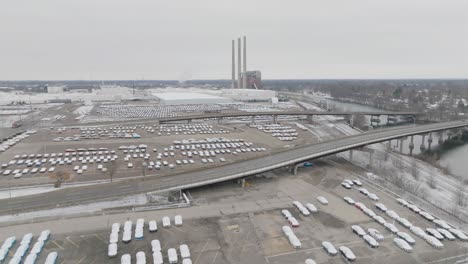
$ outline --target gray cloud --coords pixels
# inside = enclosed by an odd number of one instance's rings
[[[213,0],[190,1],[136,0],[16,0],[0,2],[0,79],[90,79],[147,79],[212,78],[217,79],[230,77],[230,39],[244,34],[248,36],[249,68],[262,70],[264,78],[430,78],[444,77],[449,78],[465,77],[468,66],[468,55],[465,50],[468,45],[468,16],[464,13],[468,8],[468,1],[446,0],[401,0],[385,1],[355,0],[351,1],[331,0],[327,1],[309,0],[282,1],[276,0],[235,1]]]

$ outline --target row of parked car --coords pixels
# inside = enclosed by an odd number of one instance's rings
[[[286,126],[278,124],[251,124],[250,127],[256,128],[261,131],[270,135],[282,141],[289,141],[296,140],[298,136],[297,130],[294,128],[290,126]]]
[[[183,115],[185,116],[189,113],[199,112],[200,113],[207,111],[218,111],[230,109],[229,107],[215,104],[202,104],[180,105],[134,105],[125,105],[117,104],[115,105],[102,105],[96,108],[96,112],[101,115],[114,117],[121,118],[158,118],[171,117]]]
[[[15,252],[12,256],[8,263],[11,264],[34,264],[37,258],[42,251],[45,244],[48,240],[50,236],[50,230],[43,230],[34,244],[32,248],[30,248],[31,243],[33,239],[33,234],[31,233],[25,234],[20,242],[18,247]],[[0,263],[6,263],[7,259],[10,254],[9,252],[16,242],[16,237],[14,236],[6,239],[2,245],[0,249]],[[57,252],[50,252],[45,263],[48,264],[54,264],[58,256]]]
[[[29,130],[25,132],[19,132],[11,137],[9,138],[2,139],[2,141],[0,144],[0,152],[3,152],[7,150],[18,143],[27,138],[32,134],[34,134],[38,132],[35,130]]]

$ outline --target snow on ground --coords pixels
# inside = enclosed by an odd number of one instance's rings
[[[57,216],[61,216],[84,213],[90,213],[99,211],[103,209],[115,208],[120,207],[144,205],[148,202],[146,195],[142,194],[142,195],[129,196],[121,199],[109,201],[99,202],[89,204],[60,208],[23,213],[18,214],[14,215],[10,215],[0,216],[0,222],[5,222],[31,219],[35,218]]]
[[[415,158],[390,151],[384,143],[367,146],[376,151],[373,156],[373,164],[371,170],[377,172],[381,180],[388,181],[387,184],[395,178],[391,178],[396,174],[402,177],[412,186],[408,192],[421,198],[438,208],[443,210],[452,215],[456,215],[462,219],[468,219],[468,206],[461,207],[457,205],[457,193],[460,192],[459,183],[456,179],[443,174],[443,172],[427,163]],[[329,116],[322,116],[322,119],[316,118],[318,125],[308,126],[314,130],[313,134],[318,135],[325,141],[330,137],[325,135],[327,131],[323,129],[324,123],[334,123],[333,128],[345,135],[355,135],[361,132],[344,123],[336,123],[334,119]],[[369,153],[358,151],[353,151],[353,158],[351,162],[359,166],[366,168],[369,163]],[[337,155],[349,161],[349,152],[344,152]],[[309,109],[318,109],[314,105],[302,102],[303,106]],[[467,198],[468,196],[468,191],[466,187],[461,190]],[[436,188],[431,188],[430,184],[434,179]],[[413,175],[416,170],[417,180]]]
[[[51,187],[37,187],[33,188],[17,189],[6,190],[0,191],[0,199],[5,199],[30,195],[39,194],[48,192],[56,190],[55,188]]]
[[[14,187],[10,189],[5,188],[0,190],[0,199],[5,199],[24,196],[44,193],[64,189],[77,187],[81,187],[99,184],[108,183],[108,180],[99,180],[95,181],[81,183],[65,183],[59,188],[55,188],[52,184],[48,185],[35,186],[31,187]],[[131,177],[127,177],[129,178],[119,179],[114,181],[120,181],[127,180]],[[134,176],[130,178],[135,178]]]

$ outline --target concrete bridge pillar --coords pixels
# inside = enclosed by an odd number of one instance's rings
[[[306,119],[307,117],[307,121],[309,124],[313,124],[313,115],[307,115]]]
[[[428,148],[429,152],[431,149],[431,145],[433,141],[432,133],[430,131],[428,138]]]
[[[273,123],[276,124],[278,123],[278,115],[273,115]]]
[[[354,127],[354,115],[351,115],[350,118],[350,126],[353,127]]]
[[[349,150],[349,160],[352,161],[353,155],[353,150],[351,150],[353,149]]]
[[[438,144],[441,145],[442,145],[444,141],[443,136],[444,138],[444,136],[443,132],[441,132],[439,133]]]
[[[403,152],[403,146],[405,138],[400,138],[399,142],[400,154],[404,153]]]
[[[223,117],[222,119],[222,117],[218,117],[217,119],[217,123],[218,125],[222,124]]]
[[[251,124],[254,124],[255,122],[255,117],[253,114],[251,117]]]
[[[422,153],[426,148],[425,145],[425,139],[426,135],[425,134],[420,136],[422,136],[422,142],[420,146],[420,149]]]
[[[414,143],[414,136],[411,136],[409,147],[410,155],[411,156],[413,155]]]

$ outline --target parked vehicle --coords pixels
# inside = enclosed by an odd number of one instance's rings
[[[410,253],[411,252],[413,251],[413,248],[404,240],[400,238],[394,238],[394,243],[400,248],[406,252]]]
[[[352,261],[356,260],[356,257],[352,251],[348,247],[344,246],[340,246],[339,249],[341,253],[348,261]]]
[[[157,232],[158,228],[157,227],[157,222],[155,220],[151,220],[150,222],[149,220],[148,227],[150,232]]]
[[[111,258],[117,256],[117,252],[118,248],[116,243],[110,243],[108,247],[108,256]]]
[[[321,196],[318,196],[317,199],[320,203],[324,205],[328,205],[328,201],[325,197]]]
[[[416,241],[408,234],[404,232],[397,232],[396,235],[400,238],[404,240],[408,243],[412,245],[415,244]]]
[[[173,248],[169,248],[168,251],[168,257],[169,263],[174,264],[178,262],[178,256],[176,251],[177,250]]]
[[[375,248],[379,247],[379,244],[372,236],[368,235],[364,235],[363,238],[368,245],[373,248]]]
[[[370,228],[367,230],[370,236],[371,236],[378,241],[382,241],[384,240],[384,236],[376,229]]]
[[[345,197],[343,198],[348,204],[353,205],[355,204],[355,202],[352,198],[348,197]]]
[[[335,247],[331,243],[327,241],[323,241],[322,244],[323,247],[327,253],[328,254],[332,256],[334,256],[338,254],[338,252]]]
[[[366,235],[366,233],[360,226],[356,225],[352,225],[351,228],[354,233],[361,237],[364,237],[362,236]]]

